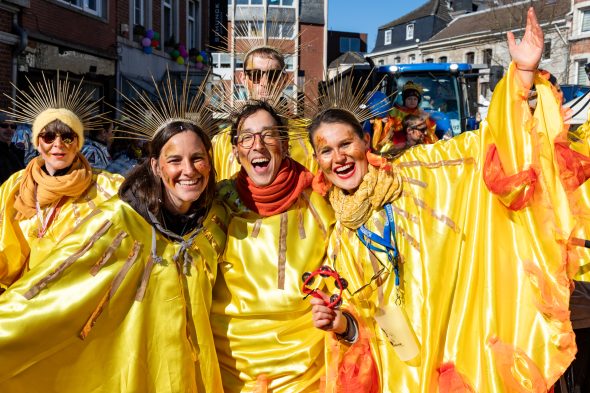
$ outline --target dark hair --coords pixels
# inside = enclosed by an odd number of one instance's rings
[[[59,133],[70,132],[74,131],[69,126],[60,120],[58,119],[52,121],[46,125],[42,128],[42,132],[54,132]]]
[[[130,204],[146,221],[151,222],[147,213],[151,212],[157,218],[161,219],[161,211],[163,206],[162,197],[162,186],[160,178],[153,173],[151,165],[151,158],[158,159],[165,144],[174,136],[187,131],[195,133],[202,141],[207,151],[211,169],[207,186],[198,200],[192,203],[200,207],[209,206],[213,199],[215,192],[215,171],[213,167],[212,146],[210,139],[207,134],[194,124],[182,121],[174,121],[158,132],[150,142],[148,148],[148,155],[146,159],[129,173],[119,189],[119,195],[122,200]]]
[[[315,117],[308,128],[311,145],[315,148],[313,140],[313,136],[322,123],[330,124],[335,123],[343,123],[351,126],[356,134],[363,140],[365,133],[361,125],[353,114],[343,109],[333,108],[334,109],[329,109],[322,112]]]
[[[288,132],[285,128],[285,123],[282,117],[280,117],[271,105],[264,101],[256,100],[252,100],[242,107],[242,109],[232,118],[231,133],[231,143],[235,145],[235,138],[238,133],[238,129],[245,119],[260,110],[264,110],[270,114],[280,128],[280,132],[281,136],[286,137],[288,136]]]
[[[409,126],[413,126],[419,121],[423,120],[420,116],[414,115],[409,115],[405,117],[402,123],[404,132],[407,131],[407,130]]]
[[[281,69],[285,69],[285,63],[284,56],[280,54],[277,50],[269,47],[262,47],[253,50],[247,54],[244,60],[244,69],[246,69],[246,65],[248,61],[251,57],[256,56],[273,59],[279,62]]]

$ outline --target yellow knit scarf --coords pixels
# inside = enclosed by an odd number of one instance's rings
[[[402,184],[399,174],[395,171],[383,169],[378,169],[369,164],[367,173],[364,177],[358,189],[352,194],[347,194],[341,189],[334,187],[330,193],[329,198],[337,219],[346,227],[355,230],[364,224],[375,210],[379,209],[398,198],[402,190]]]
[[[36,199],[42,208],[58,201],[63,197],[78,197],[89,187],[92,181],[92,170],[90,164],[79,151],[68,173],[62,176],[52,176],[47,174],[43,170],[44,161],[40,158],[33,159],[26,167],[21,181],[20,188],[15,201],[14,206],[18,213],[16,219],[26,219],[31,217],[36,214]],[[37,194],[35,199],[35,186],[37,187],[36,194]]]

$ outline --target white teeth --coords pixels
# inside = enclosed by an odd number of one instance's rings
[[[183,186],[188,186],[197,184],[198,181],[196,180],[193,180],[189,181],[179,181],[179,184]]]
[[[351,169],[354,164],[355,163],[349,163],[351,164],[347,164],[336,169],[335,172],[338,173],[344,172],[350,169]]]
[[[270,161],[269,159],[265,158],[256,158],[252,160],[252,164],[266,163]]]

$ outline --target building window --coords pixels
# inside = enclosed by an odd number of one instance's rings
[[[551,57],[551,41],[545,41],[544,43],[544,47],[543,52],[542,59],[550,59]]]
[[[384,65],[385,63],[386,62],[382,59],[380,60],[378,60],[378,65]]]
[[[147,0],[133,0],[134,9],[133,16],[133,25],[135,26],[139,25],[141,26],[145,26],[146,24],[145,11],[146,7],[145,6],[145,1]]]
[[[198,34],[197,23],[198,7],[198,3],[194,0],[188,0],[187,9],[187,48],[189,49],[198,48]]]
[[[425,59],[425,62],[428,63],[433,63],[434,61],[434,59],[432,58],[429,58]]]
[[[293,7],[294,1],[295,0],[268,0],[268,5],[271,6],[278,6],[289,7]]]
[[[390,30],[386,30],[384,33],[384,45],[389,45],[391,44],[392,36],[392,31]]]
[[[294,69],[294,60],[293,56],[286,56],[284,60],[285,60],[285,70],[289,71],[293,71]]]
[[[406,25],[406,40],[413,40],[414,38],[414,25],[413,23],[411,24]]]
[[[340,53],[344,53],[350,51],[356,52],[360,52],[360,39],[356,37],[340,37]]]
[[[212,53],[212,64],[214,68],[231,68],[231,55],[228,53]]]
[[[585,70],[585,66],[588,61],[588,59],[582,59],[576,61],[577,69],[577,84],[586,85],[590,84],[590,82],[587,74]]]
[[[240,21],[236,23],[236,29],[235,33],[236,37],[247,38],[258,38],[263,36],[263,21]]]
[[[447,56],[441,56],[440,58],[439,56],[438,62],[441,63],[447,63],[448,61],[448,60]]]
[[[408,60],[410,64],[414,64],[416,61],[416,56],[414,54],[410,54],[412,55],[409,55]]]
[[[177,9],[176,0],[162,0],[162,31],[161,35],[164,47],[168,46],[172,47],[179,43],[177,35],[177,17],[176,13]]]
[[[64,3],[88,13],[94,15],[102,17],[106,17],[106,6],[103,4],[104,0],[58,0],[62,3]]]
[[[267,25],[267,33],[268,37],[272,38],[285,39],[291,39],[294,37],[295,29],[294,23],[290,22],[279,22],[281,23],[273,22],[269,22]],[[262,25],[260,25],[255,28],[262,27]]]
[[[236,3],[238,5],[262,5],[264,1],[260,0],[237,0]]]
[[[465,59],[466,63],[473,64],[475,63],[475,53],[473,52],[467,52],[465,56]]]
[[[401,57],[398,56],[394,58],[394,64],[402,63],[401,62]]]
[[[589,32],[590,30],[590,10],[583,10],[582,13],[581,32]]]
[[[492,62],[492,53],[493,55],[492,49],[486,49],[482,51],[483,57],[483,63],[489,66],[491,66]]]

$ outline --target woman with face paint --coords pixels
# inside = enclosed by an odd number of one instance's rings
[[[310,304],[301,294],[302,276],[305,272],[312,272],[324,263],[328,236],[333,223],[333,213],[326,201],[311,189],[313,175],[300,164],[287,156],[288,136],[282,120],[271,106],[261,101],[253,101],[247,103],[234,117],[231,132],[234,152],[242,167],[234,179],[221,182],[219,196],[227,206],[231,216],[227,232],[227,244],[220,263],[220,273],[214,289],[211,319],[225,392],[318,392],[324,372],[324,334],[309,324]]]
[[[14,174],[0,187],[0,290],[9,286],[25,272],[40,263],[51,249],[85,219],[95,207],[116,194],[123,177],[92,169],[80,150],[84,141],[84,128],[97,127],[97,118],[93,114],[97,107],[89,95],[81,95],[78,87],[73,87],[66,81],[59,81],[59,74],[57,85],[47,80],[36,85],[30,84],[30,89],[37,93],[32,96],[21,91],[15,100],[16,113],[10,114],[17,120],[33,124],[32,142],[41,155],[28,164],[25,169]],[[67,104],[46,98],[55,97],[55,88],[64,96],[71,97]]]
[[[0,391],[13,392],[53,391],[66,392],[223,392],[209,318],[212,288],[216,278],[218,258],[225,245],[226,212],[221,205],[213,202],[215,186],[212,164],[212,148],[208,134],[214,127],[211,117],[200,110],[198,94],[188,106],[184,97],[177,98],[171,89],[159,108],[147,99],[128,110],[126,128],[140,137],[150,139],[148,159],[131,172],[121,186],[118,196],[104,203],[37,266],[22,277],[0,297],[0,353]],[[152,116],[146,119],[143,115],[146,106]]]
[[[335,356],[328,366],[326,388],[354,386],[358,391],[385,392],[547,392],[573,359],[576,351],[568,310],[571,276],[583,258],[569,236],[587,217],[577,217],[570,208],[554,162],[547,162],[554,156],[552,142],[564,128],[557,94],[549,82],[535,73],[542,53],[543,34],[531,7],[524,36],[518,46],[509,32],[509,46],[513,61],[504,80],[495,88],[487,123],[477,132],[464,134],[445,143],[414,147],[392,162],[369,153],[369,140],[351,109],[328,108],[315,117],[310,127],[310,135],[326,189],[337,218],[328,253],[332,268],[349,283],[342,309],[328,308],[325,299],[311,299],[314,326],[334,334],[347,330],[350,319],[341,317],[343,311],[355,316],[359,334],[353,345],[329,338],[326,349]],[[541,102],[532,115],[525,97],[534,80]]]

